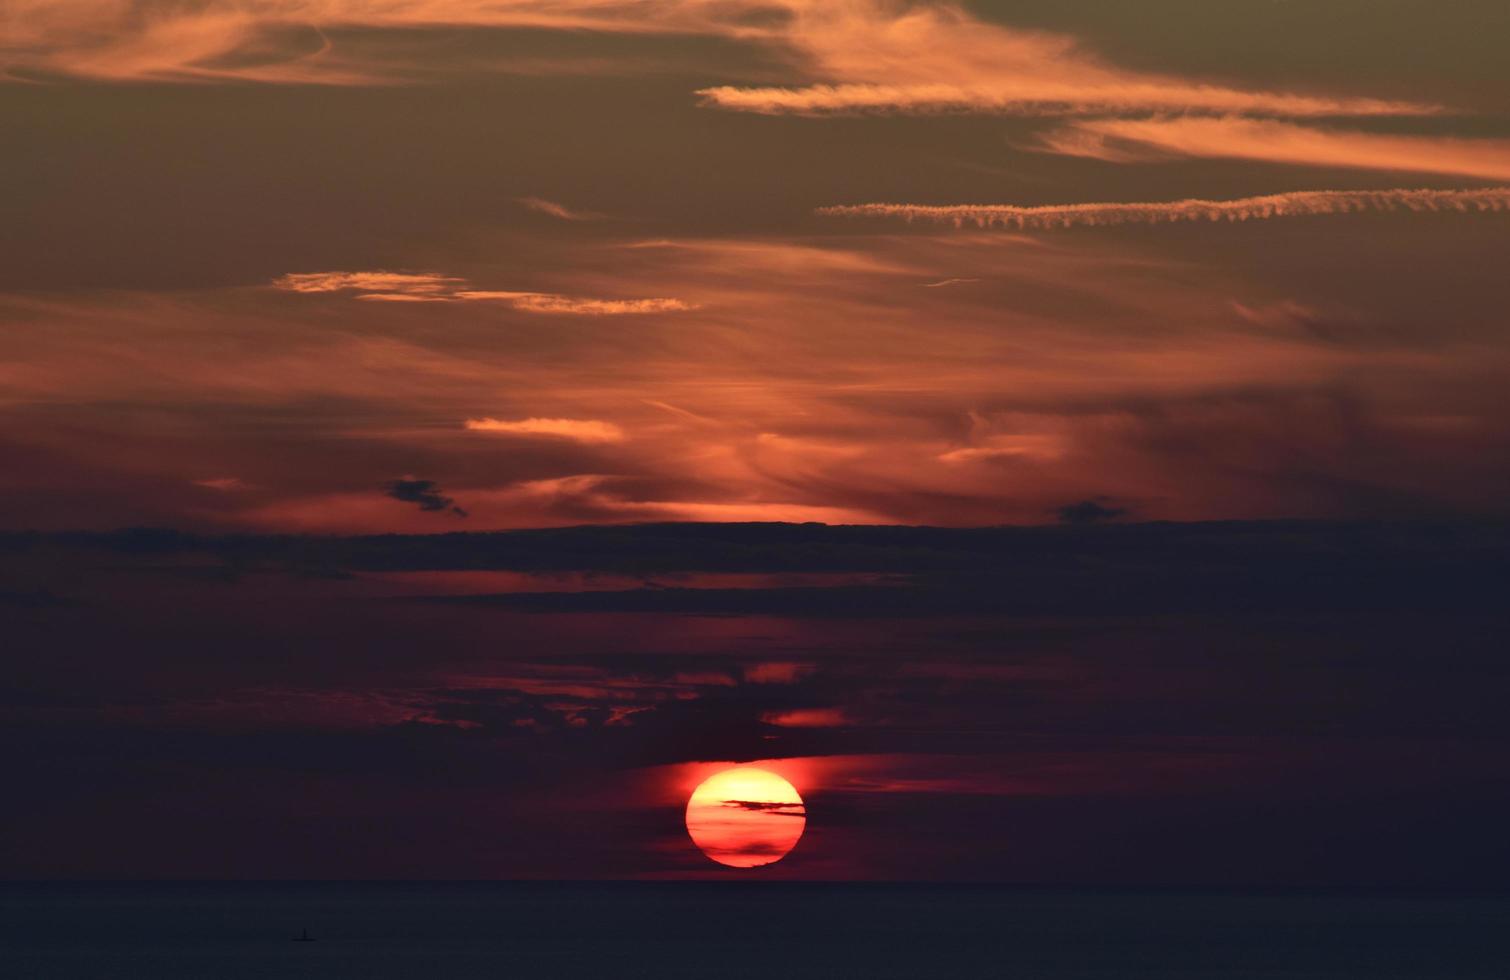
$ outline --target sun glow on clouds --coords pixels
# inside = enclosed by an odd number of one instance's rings
[[[219,526],[338,532],[436,531],[437,514],[397,506],[376,489],[393,477],[395,448],[469,512],[469,529],[669,520],[759,520],[976,524],[1049,522],[1063,505],[1110,493],[1142,519],[1333,513],[1347,501],[1296,475],[1295,457],[1320,460],[1332,487],[1364,484],[1430,501],[1499,499],[1474,469],[1491,457],[1504,426],[1483,412],[1474,386],[1451,383],[1451,327],[1391,305],[1400,324],[1380,323],[1375,281],[1338,283],[1329,296],[1274,291],[1225,273],[1191,279],[1191,269],[1106,236],[1073,241],[967,230],[930,233],[691,239],[594,250],[579,275],[601,292],[689,293],[708,301],[692,330],[666,316],[631,332],[591,320],[568,332],[543,323],[501,333],[482,303],[394,304],[380,316],[278,299],[260,308],[239,292],[97,300],[13,299],[49,330],[15,335],[31,344],[2,368],[16,397],[43,404],[81,386],[119,405],[187,406],[162,465],[189,489],[183,506]],[[301,299],[374,287],[427,291],[456,277],[411,272],[307,274],[285,286]],[[160,520],[162,495],[125,475],[100,521]],[[1342,450],[1360,426],[1393,454],[1429,452],[1433,467],[1378,467]],[[1318,317],[1269,329],[1238,313],[1286,301],[1324,312]],[[322,465],[334,436],[389,447],[335,473]],[[33,435],[61,453],[80,452],[77,434],[37,416]],[[1412,420],[1424,414],[1477,419],[1476,425],[1428,437]],[[210,494],[191,481],[234,472],[257,492]],[[111,438],[154,417],[137,411],[94,421]],[[279,410],[299,404],[301,440],[290,447]],[[36,491],[27,513],[48,513],[54,494]],[[212,325],[218,344],[209,346],[184,324]],[[1443,227],[1443,222],[1384,217],[1414,227]],[[949,278],[975,281],[951,288],[919,288]]]

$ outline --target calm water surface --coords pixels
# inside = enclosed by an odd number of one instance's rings
[[[7,980],[317,978],[324,980],[465,980],[521,977],[878,978],[945,977],[1068,978],[1510,978],[1510,899],[1312,895],[1088,894],[970,886],[731,884],[320,884],[0,885],[0,976]],[[315,942],[290,941],[306,928]]]

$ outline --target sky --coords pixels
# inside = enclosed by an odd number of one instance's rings
[[[1510,564],[1510,363],[1504,268],[1510,249],[1510,9],[1500,0],[982,0],[3,0],[0,30],[0,601],[10,679],[0,690],[0,756],[18,793],[0,828],[0,876],[27,878],[764,878],[981,880],[1080,885],[1483,887],[1507,871],[1501,591]],[[683,809],[699,782],[735,763],[766,767],[801,794],[805,830],[787,857],[758,869],[712,863],[688,839]],[[790,800],[728,800],[743,821],[791,821]]]
[[[493,0],[259,0],[189,4],[111,0],[21,0],[0,13],[0,119],[9,137],[0,175],[0,446],[5,526],[40,529],[150,525],[229,531],[424,532],[659,520],[758,520],[938,524],[1053,523],[1060,507],[1096,498],[1141,519],[1497,515],[1509,497],[1502,267],[1510,224],[1510,105],[1497,38],[1510,17],[1499,2],[1225,2],[941,4],[719,0]],[[389,488],[428,479],[455,507],[417,508]]]
[[[9,878],[622,879],[969,881],[1080,887],[1497,889],[1510,866],[1503,829],[1510,812],[1503,583],[1510,572],[1510,534],[1503,524],[1256,522],[971,529],[754,524],[669,524],[403,537],[193,536],[170,532],[0,535],[0,614],[6,625],[7,683],[0,690],[0,759],[11,793],[0,822],[0,873]],[[725,805],[750,826],[743,839],[720,840],[729,819],[687,802],[704,779],[749,764],[783,777],[800,800],[743,791]],[[705,857],[688,830],[714,840]]]

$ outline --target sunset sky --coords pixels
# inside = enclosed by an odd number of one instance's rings
[[[225,0],[9,0],[0,14],[0,121],[7,135],[0,192],[0,385],[5,525],[30,529],[154,525],[249,531],[444,531],[650,520],[803,520],[971,525],[1052,522],[1059,507],[1091,499],[1143,519],[1504,514],[1510,481],[1503,268],[1510,232],[1510,76],[1499,48],[1510,14],[1497,0],[1234,2],[904,4],[862,0]],[[401,480],[428,480],[444,506],[425,508],[389,489]]]
[[[730,874],[695,851],[680,821],[689,793],[720,766],[756,762],[789,780],[807,804],[805,835],[772,876],[1085,882],[1473,883],[1510,863],[1492,828],[1505,820],[1503,615],[1495,597],[1510,563],[1510,68],[1504,0],[980,0],[0,0],[0,596],[14,677],[0,699],[4,758],[29,805],[7,814],[0,872],[10,876],[677,877]],[[778,522],[918,528],[635,528],[664,522]]]

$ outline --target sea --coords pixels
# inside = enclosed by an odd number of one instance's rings
[[[667,882],[560,883],[16,883],[0,884],[0,980],[264,980],[505,980],[509,978],[761,978],[1018,978],[1028,980],[1155,978],[1284,978],[1288,980],[1510,978],[1510,896],[1306,893],[1098,892],[977,885]]]

